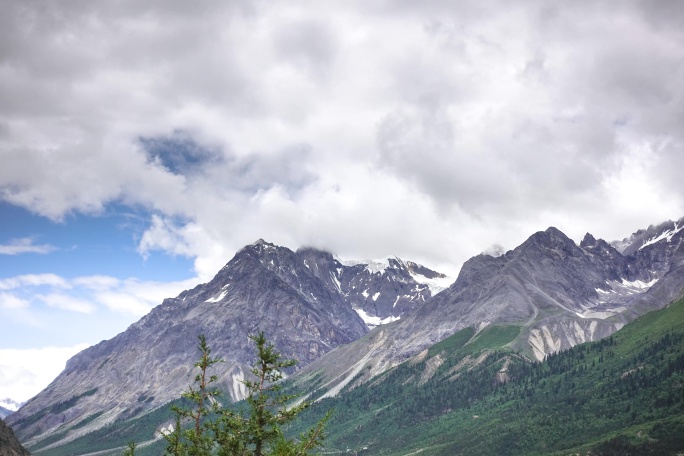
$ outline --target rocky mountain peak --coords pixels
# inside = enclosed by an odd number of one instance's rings
[[[338,346],[352,342],[369,331],[369,327],[395,320],[412,311],[433,295],[433,281],[444,279],[444,275],[414,263],[393,258],[382,273],[372,272],[363,261],[345,265],[328,252],[311,248],[303,248],[296,251],[261,240],[244,247],[208,282],[164,301],[118,336],[89,348],[70,359],[65,369],[53,383],[11,417],[24,436],[30,439],[54,431],[65,423],[75,423],[97,410],[109,410],[106,416],[78,429],[77,433],[87,433],[114,419],[127,418],[145,412],[178,397],[191,381],[190,371],[196,356],[196,336],[204,334],[215,355],[225,360],[218,375],[219,386],[232,400],[242,399],[244,394],[243,381],[253,361],[253,348],[248,336],[262,330],[285,357],[297,359],[301,368]],[[42,413],[53,405],[66,402],[75,404],[65,413]]]
[[[522,246],[531,245],[547,248],[552,248],[564,250],[568,252],[572,251],[578,248],[574,241],[557,228],[553,227],[550,227],[543,231],[540,231],[532,235]]]
[[[684,217],[676,221],[667,221],[657,225],[651,225],[646,229],[638,230],[630,236],[620,241],[614,241],[610,244],[625,256],[635,255],[638,251],[658,243],[679,243],[684,235]]]
[[[594,236],[587,232],[581,242],[580,245],[581,248],[589,248],[595,246],[597,242],[596,238]]]

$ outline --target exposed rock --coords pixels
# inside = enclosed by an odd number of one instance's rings
[[[626,255],[613,245],[587,234],[579,246],[554,227],[533,235],[517,248],[500,256],[478,255],[465,262],[458,277],[451,287],[440,293],[396,324],[382,328],[382,347],[374,344],[370,355],[367,341],[373,340],[372,333],[343,350],[337,350],[307,367],[306,372],[326,373],[333,365],[359,365],[363,360],[364,378],[368,379],[406,360],[463,328],[471,327],[479,331],[492,324],[523,326],[519,339],[513,344],[528,355],[540,360],[547,355],[584,342],[597,340],[612,334],[634,318],[666,305],[684,294],[684,231],[684,219],[677,222],[669,222],[632,237],[630,242],[618,245]]]
[[[4,421],[0,420],[0,456],[30,456],[30,454],[20,443],[16,438],[11,427],[7,425]]]
[[[262,330],[285,357],[298,360],[300,368],[340,345],[356,340],[369,330],[353,306],[364,309],[372,317],[398,317],[431,297],[431,289],[412,278],[411,268],[436,277],[441,274],[395,258],[384,271],[372,270],[361,263],[346,266],[329,253],[311,249],[303,249],[297,252],[260,240],[242,249],[210,282],[165,300],[139,321],[117,336],[87,349],[70,359],[59,377],[11,418],[17,432],[30,444],[72,424],[76,424],[103,410],[108,412],[69,432],[64,441],[75,438],[118,419],[134,417],[179,397],[192,381],[198,335],[204,334],[214,355],[225,360],[217,369],[218,387],[234,400],[244,399],[246,392],[243,382],[254,360],[253,345],[248,336]],[[375,306],[369,308],[367,296]],[[387,302],[398,304],[388,309]]]

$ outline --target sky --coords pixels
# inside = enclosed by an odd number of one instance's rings
[[[586,232],[610,241],[621,239],[644,227],[684,216],[684,3],[677,1],[524,1],[263,1],[3,0],[0,21],[0,396],[25,401],[49,384],[73,353],[123,331],[162,300],[208,280],[242,247],[260,238],[294,249],[307,245],[328,250],[345,259],[383,258],[393,254],[455,276],[464,260],[483,252],[513,249],[533,233],[553,225],[578,242]]]

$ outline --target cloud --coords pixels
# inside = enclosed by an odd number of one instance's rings
[[[291,246],[318,245],[348,257],[395,254],[457,269],[460,263],[496,242],[513,247],[534,231],[555,225],[575,238],[587,231],[608,239],[621,238],[639,228],[684,214],[684,196],[678,171],[684,166],[684,123],[683,6],[676,2],[620,2],[574,2],[570,4],[482,2],[470,5],[439,1],[339,2],[315,4],[252,2],[202,3],[191,9],[180,4],[120,2],[112,5],[66,1],[46,8],[11,0],[0,20],[0,160],[0,199],[58,221],[75,211],[98,215],[112,202],[146,209],[150,222],[137,247],[142,255],[158,250],[194,258],[197,276],[208,279],[238,249],[260,237]],[[139,312],[150,302],[120,300],[119,308]],[[104,305],[116,307],[114,298],[102,294]]]
[[[44,254],[49,253],[55,250],[55,247],[48,244],[37,245],[33,244],[33,239],[29,238],[12,239],[7,245],[0,245],[0,255],[15,255],[27,253],[35,253]]]
[[[89,314],[95,312],[95,306],[88,301],[64,294],[60,294],[52,293],[54,294],[39,295],[35,297],[47,305],[58,309],[82,313]]]
[[[148,313],[153,307],[159,305],[166,298],[177,296],[181,292],[197,285],[198,278],[192,278],[187,280],[175,282],[156,282],[142,281],[134,279],[128,279],[120,282],[118,286],[107,289],[101,288],[94,293],[94,299],[99,303],[116,312],[123,313],[136,317],[141,317]]]
[[[71,280],[71,283],[77,286],[92,290],[105,290],[117,287],[121,284],[121,280],[115,277],[99,275],[95,275],[93,276],[87,276],[77,277]]]
[[[0,384],[3,388],[3,395],[19,402],[27,401],[47,386],[65,367],[68,359],[88,346],[86,343],[70,347],[48,347],[33,349],[0,349]]]
[[[28,308],[31,304],[26,300],[18,297],[12,294],[8,293],[0,293],[0,308],[5,309],[21,309]]]
[[[70,286],[67,280],[55,274],[46,273],[48,274],[26,274],[8,278],[0,279],[0,290],[9,290],[24,287],[29,287],[48,286],[58,288],[69,288]]]
[[[43,274],[39,275],[23,275],[0,280],[0,290],[12,290],[12,293],[0,292],[0,308],[8,312],[7,317],[29,322],[32,326],[41,324],[45,317],[44,308],[91,315],[107,310],[135,317],[142,317],[153,307],[160,304],[166,298],[176,296],[181,292],[196,285],[200,279],[195,277],[175,282],[160,282],[144,281],[133,278],[123,279],[103,275],[85,276],[67,279],[54,274]]]

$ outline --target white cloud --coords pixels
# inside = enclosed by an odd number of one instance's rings
[[[68,282],[63,278],[55,274],[51,274],[28,274],[2,279],[0,279],[0,290],[9,290],[27,286],[25,287],[47,286],[59,288],[69,288],[70,286]]]
[[[10,313],[13,318],[28,321],[33,325],[39,322],[43,307],[69,312],[92,314],[106,309],[135,317],[141,317],[153,307],[160,304],[166,298],[175,296],[184,290],[194,287],[200,280],[195,278],[174,282],[162,282],[144,281],[133,278],[123,279],[102,275],[77,277],[73,279],[66,279],[54,274],[43,274],[41,275],[24,275],[0,280],[0,290],[13,290],[12,293],[0,292],[0,308]]]
[[[33,244],[33,239],[29,238],[12,239],[9,244],[0,245],[0,255],[15,255],[29,253],[35,253],[44,254],[49,253],[55,250],[55,247],[48,244],[41,244],[39,245]]]
[[[83,287],[87,289],[94,290],[105,290],[119,286],[121,282],[121,280],[117,278],[109,276],[99,275],[95,275],[93,276],[84,276],[75,278],[70,281],[73,285]]]
[[[111,201],[147,208],[154,215],[138,246],[143,255],[155,249],[194,258],[197,276],[206,281],[243,245],[261,237],[293,247],[316,244],[349,257],[394,254],[452,268],[496,242],[512,247],[535,231],[553,224],[574,237],[589,231],[609,239],[684,213],[684,196],[678,171],[684,164],[684,73],[681,23],[684,7],[674,2],[655,7],[645,2],[548,4],[544,2],[456,4],[452,2],[365,2],[204,4],[193,9],[161,2],[104,4],[65,1],[48,8],[11,0],[0,23],[4,67],[0,75],[0,198],[58,221],[72,211],[97,214]],[[105,305],[138,313],[151,303],[103,295]],[[164,140],[176,141],[174,151],[164,153]],[[635,149],[649,150],[646,158],[634,158]]]
[[[95,312],[95,306],[86,300],[60,293],[50,293],[52,294],[39,295],[35,297],[47,305],[58,309],[89,314]]]
[[[88,344],[80,344],[72,347],[48,347],[33,349],[0,349],[0,381],[3,397],[7,397],[19,402],[26,401],[44,389],[65,367],[67,360],[75,354],[88,347]]]
[[[101,304],[113,311],[128,314],[135,317],[141,317],[148,313],[153,307],[162,303],[163,299],[176,296],[181,292],[187,289],[194,287],[198,282],[198,278],[192,278],[187,280],[176,282],[155,282],[141,281],[134,279],[129,279],[122,281],[115,287],[108,289],[100,288],[94,294],[94,299]]]
[[[24,299],[18,297],[12,294],[2,292],[4,293],[0,293],[0,308],[9,310],[14,309],[24,309],[30,307],[30,302]]]
[[[126,293],[108,292],[100,292],[95,296],[98,301],[114,311],[126,313],[138,317],[142,317],[150,311],[152,307],[148,301],[139,298]]]

